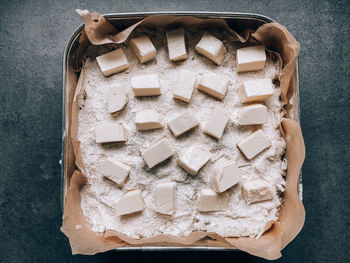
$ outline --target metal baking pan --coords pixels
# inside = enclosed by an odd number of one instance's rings
[[[103,16],[115,26],[118,30],[122,30],[131,25],[151,15],[193,16],[201,18],[220,18],[225,20],[229,26],[236,29],[247,28],[256,29],[266,23],[277,22],[267,16],[251,13],[221,12],[204,12],[184,11],[180,12],[176,11],[169,11],[165,12],[152,12],[130,13],[118,13],[104,14]],[[66,101],[67,101],[69,91],[67,85],[67,77],[70,58],[74,55],[77,49],[79,37],[84,26],[82,23],[74,32],[68,41],[64,51],[63,68],[63,95],[62,130],[62,150],[60,162],[61,168],[61,207],[63,212],[68,185],[68,182],[70,175],[67,174],[66,170],[67,164],[74,165],[74,160],[68,160],[65,150],[69,142],[68,133],[70,123],[66,117],[68,110]],[[238,251],[234,248],[208,247],[156,247],[152,246],[132,247],[127,246],[116,249],[119,250],[124,250],[167,251],[173,250],[190,251],[205,251],[212,250],[216,251],[220,250],[231,251]],[[296,94],[292,97],[293,109],[293,119],[300,121],[299,89],[298,66],[297,67],[297,85]],[[300,176],[300,184],[299,191],[301,200],[302,198],[302,192],[301,173]],[[77,76],[80,74],[77,71]]]

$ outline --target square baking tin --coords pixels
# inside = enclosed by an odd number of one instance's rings
[[[75,76],[78,80],[80,72],[73,72],[73,69],[69,67],[69,63],[73,60],[71,58],[75,56],[79,42],[79,38],[84,27],[82,23],[74,32],[68,41],[64,51],[63,68],[63,103],[62,126],[62,150],[60,162],[61,166],[61,206],[63,211],[70,178],[75,167],[75,159],[72,154],[68,155],[67,150],[70,144],[69,131],[70,125],[68,103],[74,93],[74,89],[68,85],[68,75]],[[276,22],[272,19],[262,15],[250,13],[220,12],[147,12],[143,13],[115,13],[102,15],[120,31],[128,27],[150,15],[192,16],[200,18],[216,18],[224,19],[230,27],[235,29],[239,34],[239,30],[247,28],[255,30],[265,23]],[[216,247],[166,247],[144,246],[140,247],[130,246],[124,246],[116,250],[150,250],[154,251],[161,250],[198,250],[227,250],[238,251],[234,248]],[[298,68],[297,66],[296,92],[291,100],[293,107],[292,117],[300,123],[299,98],[299,87]],[[302,182],[300,173],[300,182],[299,189],[300,199],[302,199]]]

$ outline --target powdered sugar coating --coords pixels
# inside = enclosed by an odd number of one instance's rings
[[[134,238],[148,237],[160,234],[168,234],[176,236],[184,236],[194,231],[202,231],[215,232],[223,236],[256,236],[261,234],[267,222],[278,219],[278,213],[281,202],[280,192],[284,190],[284,176],[287,165],[283,157],[285,150],[285,142],[279,133],[278,126],[280,122],[280,90],[276,86],[274,95],[265,104],[268,109],[268,122],[260,127],[273,143],[271,147],[249,162],[236,148],[236,143],[257,128],[253,126],[239,127],[236,120],[238,111],[242,106],[237,95],[237,88],[242,81],[260,78],[274,78],[278,69],[277,64],[268,57],[264,71],[236,73],[235,50],[245,45],[233,41],[230,35],[214,29],[211,33],[223,41],[227,50],[226,56],[221,66],[216,65],[196,52],[193,47],[198,43],[203,31],[186,30],[188,57],[186,61],[174,63],[169,60],[164,29],[142,31],[151,38],[157,50],[156,58],[149,63],[140,64],[127,42],[123,47],[130,64],[130,70],[108,77],[104,77],[93,57],[104,53],[117,45],[111,45],[97,48],[92,47],[89,51],[93,58],[88,58],[84,66],[83,92],[79,95],[78,137],[89,183],[81,191],[81,207],[93,230],[100,233],[107,229],[111,229]],[[242,180],[262,178],[277,188],[274,200],[247,205],[242,195],[239,184],[228,190],[230,196],[228,208],[225,212],[199,212],[195,205],[197,194],[202,188],[210,188],[210,179],[214,162],[223,157],[235,161],[240,168]],[[221,101],[195,89],[190,104],[173,99],[173,90],[182,68],[199,74],[208,70],[231,80],[225,98]],[[179,114],[189,109],[194,112],[200,121],[200,126],[176,138],[167,127],[150,131],[138,131],[134,124],[136,112],[144,109],[155,109],[164,116],[164,124]],[[205,145],[211,150],[211,159],[199,172],[196,176],[190,176],[183,169],[176,165],[176,160],[189,147],[194,144]],[[105,158],[116,156],[122,162],[132,167],[131,172],[122,189],[95,171]],[[175,214],[171,217],[157,214],[155,204],[155,186],[160,182],[177,181],[176,191]],[[169,140],[175,152],[173,157],[150,170],[141,157],[141,152],[165,136]],[[135,98],[132,93],[130,83],[133,76],[157,73],[161,83],[161,96],[153,97]],[[95,144],[94,127],[100,124],[111,124],[122,120],[127,131],[128,139],[127,143]],[[115,204],[126,190],[141,188],[146,208],[140,213],[120,217],[116,215]],[[218,141],[203,133],[204,124],[215,105],[221,105],[229,114],[230,120],[226,127],[222,139]],[[112,115],[107,112],[108,87],[114,83],[119,83],[127,87],[129,100],[122,112]],[[142,33],[135,31],[134,36]]]

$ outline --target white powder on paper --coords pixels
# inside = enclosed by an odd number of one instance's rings
[[[274,78],[278,69],[278,65],[269,58],[263,71],[236,74],[235,50],[246,45],[236,42],[227,34],[217,30],[210,32],[224,42],[228,52],[221,66],[217,66],[206,58],[195,52],[194,47],[199,40],[203,31],[187,30],[186,35],[187,40],[188,58],[184,62],[173,63],[169,60],[165,34],[162,29],[146,31],[157,49],[156,59],[146,64],[140,64],[127,43],[123,47],[130,64],[130,70],[107,77],[103,77],[94,56],[104,54],[118,45],[91,48],[89,52],[94,55],[86,61],[84,68],[83,91],[79,96],[80,110],[78,118],[78,138],[81,144],[81,151],[89,183],[81,190],[81,207],[93,230],[99,232],[111,229],[134,238],[148,237],[160,234],[168,234],[176,236],[184,236],[194,231],[202,231],[215,232],[225,237],[248,236],[256,236],[262,233],[266,223],[271,220],[277,220],[279,208],[281,203],[280,192],[284,190],[284,177],[287,164],[283,157],[285,150],[285,142],[277,129],[280,122],[280,90],[276,86],[274,95],[265,103],[269,113],[268,122],[261,127],[272,143],[271,147],[249,162],[236,147],[236,143],[258,128],[252,126],[242,127],[238,126],[235,118],[238,111],[242,106],[238,100],[237,89],[241,81],[262,78]],[[210,179],[212,172],[213,163],[221,157],[226,157],[236,162],[240,168],[243,181],[229,190],[229,204],[226,211],[199,213],[195,204],[198,192],[204,188],[210,188]],[[200,74],[207,70],[229,79],[231,83],[223,102],[195,89],[190,104],[173,99],[173,90],[182,68]],[[145,109],[155,109],[163,115],[165,123],[186,110],[192,110],[200,120],[200,126],[177,138],[174,137],[168,127],[150,131],[137,131],[134,123],[136,112]],[[211,160],[194,176],[187,174],[183,169],[176,165],[176,161],[190,145],[207,145],[212,153]],[[247,180],[261,178],[275,186],[276,192],[274,200],[247,205],[241,192],[241,183]],[[175,214],[171,217],[158,214],[155,210],[155,184],[169,181],[177,182],[176,193]],[[119,188],[112,182],[96,172],[96,168],[108,157],[114,157],[132,167],[129,177],[123,187]],[[163,137],[167,138],[171,143],[175,153],[173,157],[150,170],[139,154]],[[130,85],[132,76],[151,74],[159,74],[162,96],[137,98],[133,96]],[[103,145],[96,143],[94,129],[97,125],[114,123],[121,120],[127,129],[128,139],[126,143],[114,143]],[[204,124],[215,105],[220,105],[229,113],[230,119],[222,139],[218,141],[203,133]],[[142,212],[121,217],[117,216],[115,208],[117,202],[126,191],[136,188],[141,189],[145,204],[145,208]],[[129,97],[128,103],[122,111],[113,115],[107,112],[108,87],[116,82],[127,86]]]

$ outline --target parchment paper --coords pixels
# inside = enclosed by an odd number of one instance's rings
[[[280,125],[280,131],[286,142],[286,155],[288,162],[288,166],[285,189],[278,222],[269,222],[264,233],[259,239],[246,237],[238,238],[224,238],[215,233],[203,232],[194,232],[185,237],[176,237],[168,235],[158,235],[150,238],[134,239],[111,230],[107,230],[103,233],[97,233],[90,230],[89,224],[84,217],[80,205],[80,190],[86,182],[77,134],[78,129],[77,125],[78,105],[76,98],[81,89],[81,81],[84,76],[83,69],[80,73],[79,80],[72,74],[67,74],[67,88],[73,88],[74,92],[69,89],[66,104],[66,116],[70,123],[68,133],[69,141],[66,145],[66,156],[74,156],[76,167],[69,166],[71,170],[66,170],[66,187],[68,188],[65,203],[61,230],[69,239],[73,254],[93,254],[124,246],[204,246],[233,247],[257,256],[272,260],[280,257],[282,249],[300,232],[305,220],[305,210],[298,193],[299,185],[299,175],[305,156],[305,148],[301,130],[297,122],[289,118],[289,113],[293,106],[288,101],[296,93],[296,63],[299,50],[299,44],[286,28],[276,23],[264,24],[254,32],[250,29],[237,33],[229,27],[223,19],[202,19],[190,16],[172,16],[160,15],[150,16],[124,30],[119,32],[104,18],[96,13],[90,13],[85,10],[77,10],[83,19],[86,27],[81,33],[75,61],[71,63],[69,71],[80,70],[83,62],[81,56],[90,42],[95,45],[124,42],[132,31],[138,26],[153,27],[167,26],[174,23],[187,27],[193,26],[202,27],[219,27],[230,32],[236,37],[237,41],[264,44],[268,50],[282,62],[280,72],[276,78],[280,83],[282,102],[281,107],[285,116]]]

